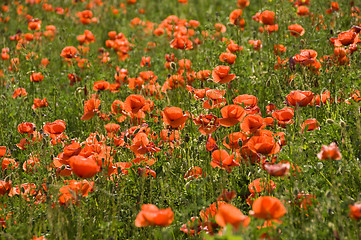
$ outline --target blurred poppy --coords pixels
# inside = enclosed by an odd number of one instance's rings
[[[257,218],[261,218],[266,220],[277,219],[281,218],[283,216],[287,213],[287,211],[285,207],[280,200],[274,197],[267,196],[263,196],[256,199],[252,205],[252,211],[250,211],[250,215],[251,215]]]
[[[355,220],[359,220],[361,217],[361,203],[356,203],[353,205],[349,205],[350,210],[349,215],[351,219]]]
[[[227,52],[225,53],[221,53],[221,56],[220,54],[219,58],[221,62],[225,62],[229,64],[234,64],[237,56],[231,53]]]
[[[319,129],[319,124],[317,120],[315,119],[309,119],[305,120],[301,126],[301,130],[302,134],[303,132],[306,128],[307,126],[307,131],[311,131]]]
[[[291,166],[290,163],[285,163],[271,164],[267,163],[263,165],[263,168],[272,176],[284,176],[288,174]]]
[[[241,27],[239,28],[243,29],[245,25],[245,20],[242,18],[241,17],[243,12],[242,9],[236,9],[232,11],[229,16],[229,22],[235,25]]]
[[[292,24],[294,25],[289,25],[288,28],[290,32],[291,35],[296,37],[303,36],[305,32],[305,30],[301,25],[297,24]]]
[[[48,105],[48,103],[46,98],[42,99],[37,99],[37,98],[33,100],[34,102],[33,106],[32,104],[32,109],[34,109],[34,110],[40,107],[47,107]]]
[[[225,227],[227,224],[231,224],[235,230],[237,230],[241,224],[243,227],[247,227],[250,222],[251,219],[247,216],[243,215],[243,213],[237,208],[230,204],[226,203],[221,205],[218,208],[217,214],[215,216],[216,223],[223,227]]]
[[[257,51],[261,49],[262,47],[262,45],[261,40],[249,40],[249,44],[253,46],[253,49]]]
[[[28,94],[26,91],[26,89],[22,88],[17,88],[16,90],[15,88],[12,98],[14,99],[18,97],[25,96],[29,95]]]
[[[70,46],[63,48],[63,49],[60,55],[60,56],[66,59],[67,60],[69,60],[78,56],[78,54],[79,54],[77,49],[76,48],[72,46]]]
[[[325,145],[322,145],[322,147],[320,153],[317,154],[318,159],[323,160],[340,160],[342,157],[338,147],[336,144],[337,143],[332,142],[329,146]]]
[[[43,80],[44,78],[44,76],[39,72],[37,73],[32,73],[32,75],[30,77],[30,81],[35,82],[39,82]]]
[[[10,189],[11,189],[12,183],[13,182],[9,181],[0,180],[0,196],[2,196],[9,193]]]
[[[193,49],[193,44],[191,40],[190,40],[185,36],[179,36],[181,37],[176,37],[176,38],[172,40],[170,44],[171,48],[178,49],[184,49],[188,50]]]
[[[34,132],[36,128],[35,124],[29,122],[26,122],[19,124],[17,128],[18,132],[24,134],[22,133],[26,133],[30,134]]]
[[[237,195],[235,191],[228,191],[227,189],[223,189],[221,194],[220,195],[217,199],[217,201],[220,201],[231,202]]]
[[[106,81],[96,81],[98,82],[94,82],[93,85],[93,90],[96,91],[101,91],[109,89],[110,85],[110,83]]]
[[[204,175],[203,172],[202,168],[201,168],[197,166],[194,166],[192,167],[185,173],[184,178],[187,180],[191,180],[196,179],[200,177],[205,177],[205,173]]]
[[[172,223],[174,218],[174,214],[171,208],[163,209],[158,209],[155,205],[151,204],[143,204],[141,210],[138,214],[135,220],[135,226],[138,227],[143,227],[152,225],[159,226],[168,226]]]
[[[266,25],[274,25],[275,15],[276,14],[272,11],[266,10],[261,13],[261,17],[260,19],[261,23],[265,24]]]

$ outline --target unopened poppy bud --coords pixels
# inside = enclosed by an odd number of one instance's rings
[[[188,190],[190,186],[190,183],[192,182],[187,182],[185,185],[185,189]]]
[[[190,138],[188,134],[186,134],[184,141],[187,142],[189,142]]]
[[[229,22],[228,21],[227,26],[231,27],[236,25],[232,24],[234,23]]]
[[[347,126],[345,122],[342,120],[340,120],[340,124],[342,128],[345,128]]]
[[[238,143],[239,147],[242,147],[243,145],[242,139],[240,139],[242,138],[238,139]]]
[[[330,119],[328,119],[327,118],[326,123],[330,124],[334,124],[334,120]]]
[[[170,67],[172,70],[176,68],[176,63],[175,62],[171,62],[170,65]],[[169,75],[169,77],[170,77],[170,76]]]
[[[5,100],[7,98],[3,95],[1,95],[1,98]]]

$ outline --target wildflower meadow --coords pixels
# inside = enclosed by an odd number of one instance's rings
[[[0,239],[137,239],[245,239],[361,239],[361,1],[350,0],[158,0],[1,0],[0,7]]]

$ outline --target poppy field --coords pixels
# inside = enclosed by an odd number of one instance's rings
[[[0,4],[0,228],[0,239],[361,239],[361,29],[361,1],[298,0],[259,1],[251,0],[119,0],[3,0]]]

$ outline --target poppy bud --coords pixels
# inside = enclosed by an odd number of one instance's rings
[[[228,22],[227,25],[229,27],[231,27],[236,26],[230,22]]]
[[[242,139],[240,138],[239,137],[238,142],[239,147],[242,147],[243,143]]]
[[[346,124],[343,120],[340,120],[340,124],[342,128],[346,128],[347,125]]]
[[[188,134],[187,133],[184,139],[185,142],[189,142],[190,138]]]
[[[328,119],[327,118],[326,123],[330,124],[334,124],[334,120],[330,119]]]

